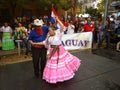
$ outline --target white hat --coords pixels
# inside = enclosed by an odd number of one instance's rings
[[[110,21],[114,21],[114,19],[112,18],[110,18]]]
[[[35,19],[33,23],[33,25],[38,26],[42,26],[44,24],[42,20],[36,19]]]

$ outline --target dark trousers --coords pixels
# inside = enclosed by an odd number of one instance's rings
[[[41,68],[41,72],[43,75],[43,71],[46,64],[46,61],[47,57],[46,59],[47,53],[47,49],[45,47],[41,48],[39,48],[31,47],[32,55],[33,62],[34,72],[35,75],[39,75],[39,70],[40,72],[39,67],[40,64]]]
[[[109,32],[105,32],[103,35],[103,36],[100,41],[98,46],[99,48],[102,44],[105,39],[106,41],[106,48],[110,48],[110,44],[111,36]]]
[[[28,43],[29,45],[29,43],[27,39],[25,38],[22,39],[23,42],[22,42],[25,46],[26,49],[25,54],[26,55],[28,55],[29,49]],[[22,46],[23,48],[23,45]]]

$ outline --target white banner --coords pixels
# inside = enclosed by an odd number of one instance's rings
[[[69,50],[82,49],[88,49],[92,47],[92,32],[82,32],[82,33],[68,34],[63,35],[62,40],[62,44],[65,48],[65,49]]]

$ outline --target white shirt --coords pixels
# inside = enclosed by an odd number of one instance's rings
[[[71,23],[68,27],[67,32],[67,34],[73,34],[74,32],[75,26],[72,24]]]
[[[61,45],[61,42],[63,33],[60,32],[60,29],[58,29],[57,31],[56,29],[55,36],[50,36],[48,39],[48,43],[49,41],[50,45]]]
[[[2,26],[0,29],[0,31],[5,32],[11,32],[12,30],[10,26],[4,27],[6,26]]]

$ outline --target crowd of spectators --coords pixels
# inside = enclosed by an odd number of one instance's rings
[[[89,18],[91,17],[83,18],[76,17],[70,18],[70,17],[65,21],[67,26],[64,31],[64,34],[83,33],[81,32],[92,32],[93,36],[93,38],[92,42],[97,44],[98,48],[101,48],[104,41],[106,41],[106,48],[110,48],[111,47],[111,43],[114,43],[116,46],[116,50],[120,51],[119,45],[120,47],[120,17],[114,18],[116,17],[112,16],[106,19],[106,24],[107,25],[103,26],[103,19],[101,18]],[[14,46],[17,47],[17,43],[14,41],[19,39],[22,40],[21,45],[21,47],[25,47],[26,49],[25,54],[27,55],[30,50],[30,45],[27,39],[30,32],[34,27],[32,25],[32,21],[37,18],[35,17],[29,18],[29,19],[25,17],[21,18],[22,17],[16,17],[18,18],[14,18],[13,23],[5,22],[0,27],[0,47],[3,47],[3,40],[4,38],[4,42],[8,42],[8,40],[5,41],[3,33],[6,32],[3,28],[3,25],[5,28],[5,23],[8,23],[10,30],[10,35],[9,37],[11,41],[11,38],[14,42],[13,48],[6,49],[0,48],[3,50],[9,50],[14,49]],[[53,25],[57,25],[55,23],[51,23],[47,15],[43,17],[39,17],[39,19],[42,19],[44,23],[44,25],[49,25],[49,26]],[[64,21],[63,17],[62,20]]]

